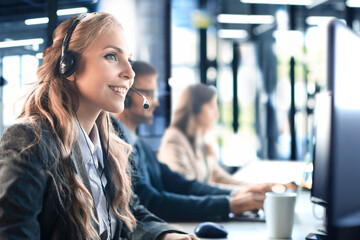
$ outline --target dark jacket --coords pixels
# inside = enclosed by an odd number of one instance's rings
[[[135,193],[139,196],[140,202],[156,215],[167,221],[193,221],[216,220],[227,220],[230,211],[229,196],[231,191],[215,187],[193,180],[187,180],[181,175],[171,170],[164,164],[160,163],[148,144],[138,138],[134,146],[134,150],[132,155],[134,166],[134,177]],[[112,116],[112,121],[115,128],[119,133],[119,136],[131,144],[128,134],[130,130],[122,123]]]
[[[59,239],[77,239],[75,232],[66,212],[71,210],[65,208],[61,202],[65,200],[62,194],[66,194],[67,189],[64,185],[59,197],[53,183],[63,176],[62,164],[54,164],[56,159],[60,159],[60,153],[57,141],[53,134],[42,123],[41,140],[34,143],[36,130],[29,124],[17,124],[9,128],[4,134],[0,142],[0,239],[42,239],[46,240]],[[155,239],[163,232],[179,232],[172,229],[164,222],[152,214],[138,202],[136,195],[132,195],[133,202],[131,206],[134,215],[138,221],[137,227],[132,234],[118,218],[114,239],[118,239],[121,237],[133,239]],[[64,162],[68,161],[91,193],[88,176],[82,158],[78,142],[76,141],[73,146],[71,156],[67,159],[63,159]],[[107,167],[105,163],[105,174],[108,179],[108,185],[111,189],[111,181]],[[92,220],[95,230],[99,229],[98,225]],[[24,150],[24,146],[31,146]],[[96,209],[94,213],[97,218]]]

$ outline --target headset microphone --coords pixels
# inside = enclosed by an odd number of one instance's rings
[[[148,109],[150,106],[150,105],[146,97],[138,92],[135,88],[131,87],[130,89],[132,90],[144,99],[143,103],[143,107],[144,109]]]

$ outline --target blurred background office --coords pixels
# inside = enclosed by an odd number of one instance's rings
[[[155,112],[154,124],[150,126],[139,126],[139,135],[144,136],[157,152],[161,137],[171,120],[172,109],[176,104],[181,93],[189,84],[202,83],[215,86],[217,90],[220,116],[216,133],[217,150],[221,164],[229,166],[241,166],[252,158],[302,161],[312,159],[312,123],[314,104],[314,94],[326,86],[326,23],[332,18],[341,19],[355,31],[360,32],[360,0],[120,0],[0,0],[0,7],[0,134],[14,122],[17,110],[21,104],[21,99],[14,108],[14,103],[28,89],[28,84],[36,80],[36,71],[41,61],[43,50],[51,44],[52,32],[59,23],[73,15],[85,12],[102,11],[110,12],[121,21],[128,37],[133,59],[151,62],[157,68],[159,75],[159,96],[161,105]]]

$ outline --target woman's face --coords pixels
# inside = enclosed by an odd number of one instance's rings
[[[202,105],[200,113],[197,116],[198,126],[206,130],[209,130],[215,127],[219,115],[218,111],[217,102],[217,98],[215,95],[210,101]]]
[[[81,56],[80,66],[78,70],[74,75],[75,84],[79,91],[79,107],[78,111],[86,112],[88,114],[97,114],[102,110],[119,113],[123,111],[124,107],[124,100],[129,88],[133,85],[134,73],[129,62],[130,56],[126,49],[126,45],[122,29],[118,27],[106,29],[102,34],[100,34]]]

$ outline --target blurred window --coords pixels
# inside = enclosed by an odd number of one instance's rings
[[[39,59],[33,55],[15,55],[13,56],[7,56],[3,57],[1,69],[2,69],[2,76],[6,79],[7,83],[2,89],[2,110],[3,130],[13,124],[17,115],[21,109],[24,99],[20,97],[23,97],[29,87],[29,83],[37,81],[36,72],[39,65]]]

